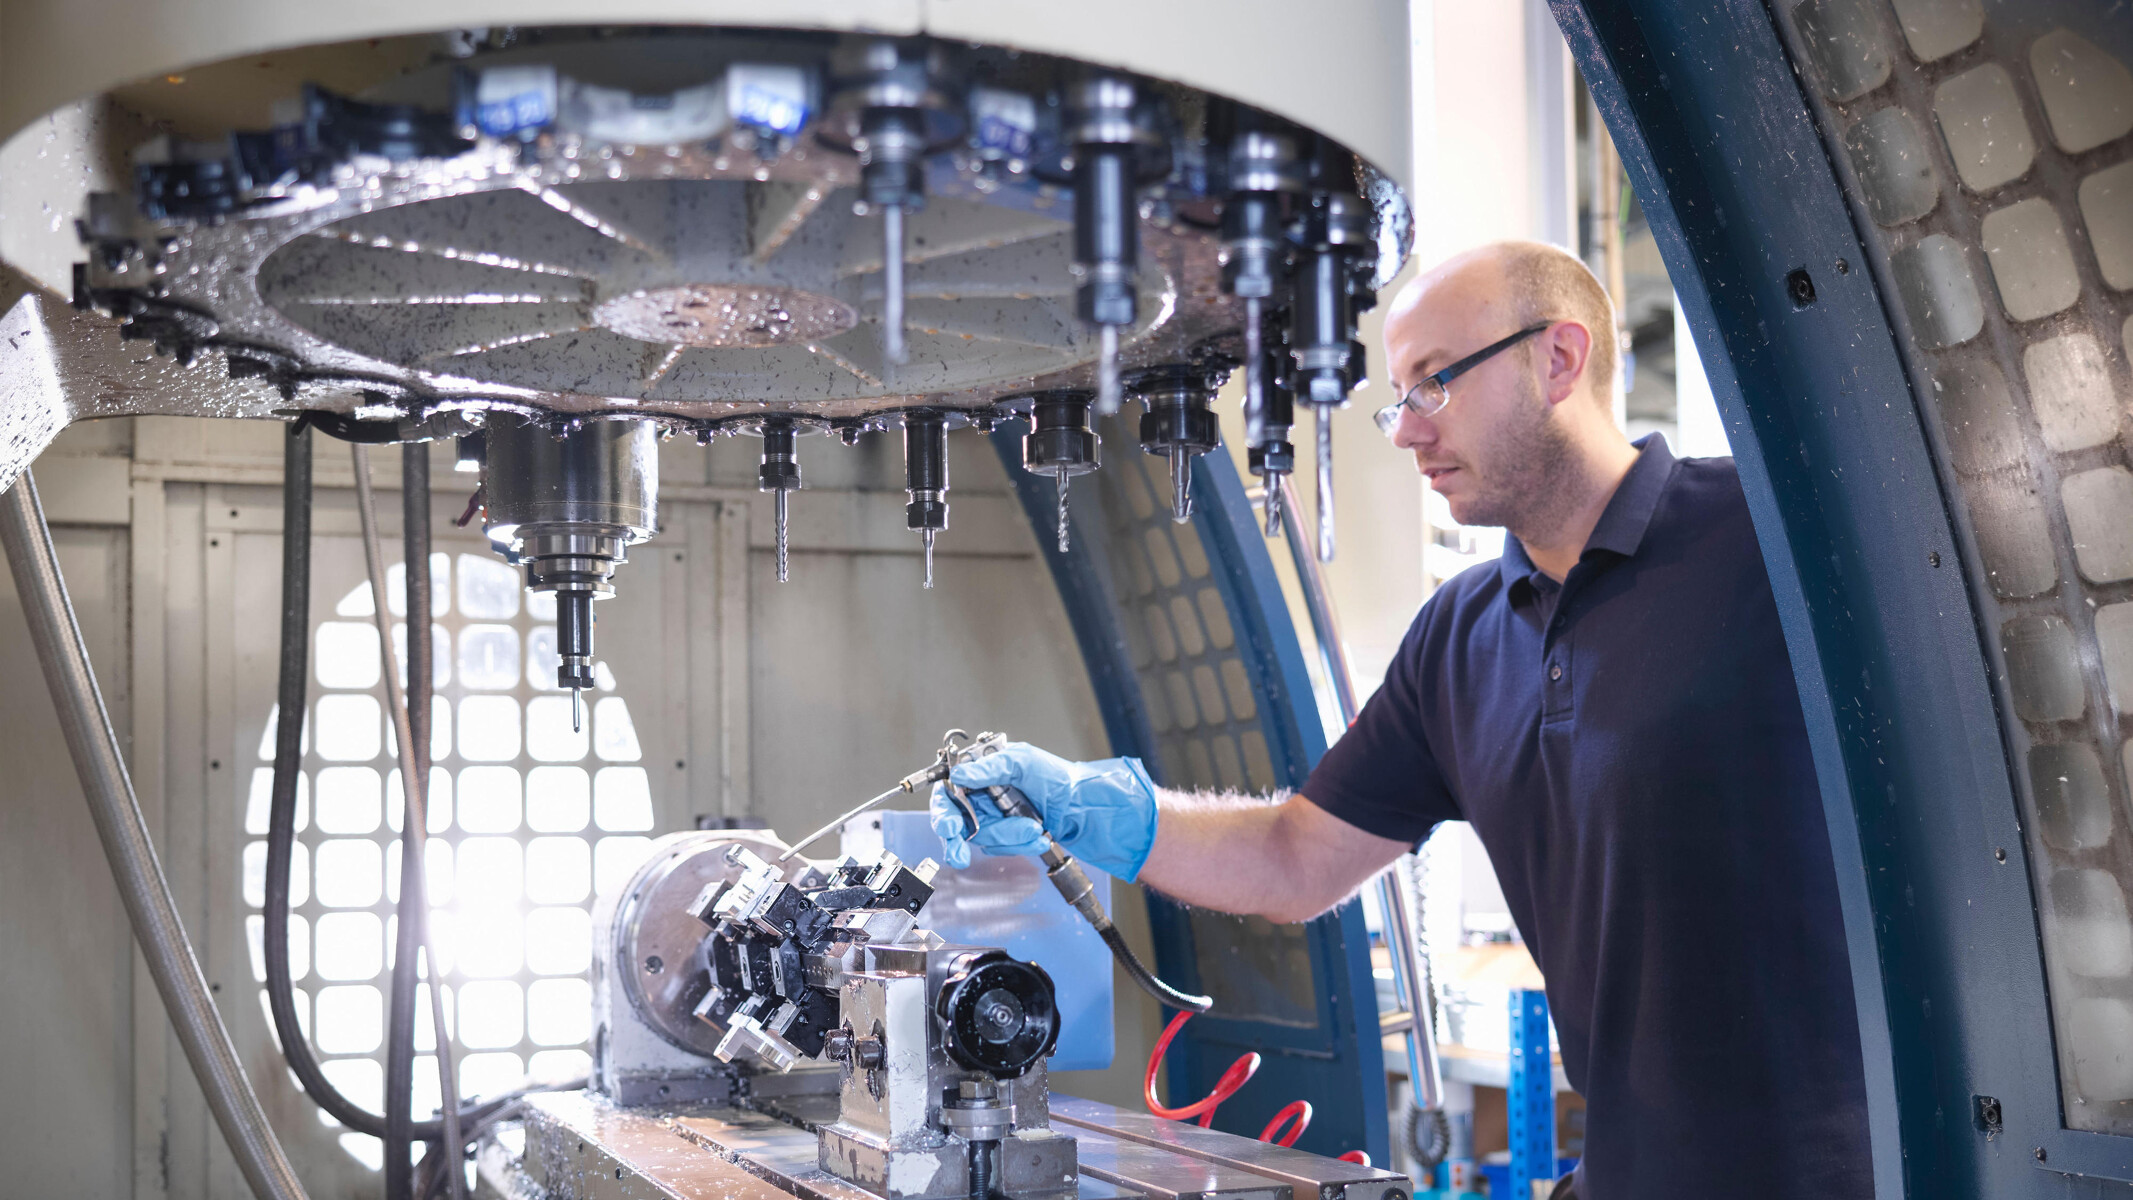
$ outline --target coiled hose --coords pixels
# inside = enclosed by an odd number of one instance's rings
[[[1263,1060],[1257,1052],[1249,1052],[1235,1059],[1208,1094],[1200,1100],[1174,1107],[1162,1105],[1155,1095],[1155,1082],[1160,1064],[1176,1034],[1194,1013],[1180,1010],[1169,1022],[1152,1049],[1144,1076],[1144,1100],[1151,1115],[1174,1120],[1195,1120],[1204,1128],[1211,1127],[1216,1108],[1237,1093],[1255,1075]],[[1309,1126],[1314,1114],[1313,1106],[1306,1100],[1296,1100],[1280,1109],[1259,1135],[1259,1141],[1292,1148]],[[1339,1160],[1368,1167],[1370,1162],[1367,1152],[1356,1150],[1339,1155]]]
[[[293,424],[285,440],[283,503],[283,571],[278,683],[278,713],[267,844],[264,951],[269,1010],[284,1057],[306,1094],[328,1114],[353,1131],[383,1137],[387,1119],[352,1102],[326,1078],[297,1018],[290,967],[288,934],[296,804],[309,673],[311,530],[313,475],[311,432],[307,420]],[[484,1126],[487,1118],[520,1098],[518,1092],[460,1108],[461,1119],[469,1130]],[[409,1138],[435,1142],[443,1133],[442,1120],[409,1121]]]

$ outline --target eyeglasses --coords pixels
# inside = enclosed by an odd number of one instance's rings
[[[1399,401],[1377,410],[1374,416],[1375,424],[1388,436],[1393,435],[1398,426],[1403,408],[1411,409],[1420,417],[1433,417],[1447,406],[1450,400],[1448,385],[1454,380],[1511,346],[1551,327],[1553,321],[1544,321],[1516,332],[1422,379],[1408,389]]]

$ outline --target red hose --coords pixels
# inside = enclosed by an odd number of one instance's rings
[[[1313,1115],[1313,1108],[1307,1100],[1297,1100],[1282,1108],[1262,1131],[1259,1140],[1290,1148],[1308,1127]],[[1276,1134],[1294,1117],[1294,1124],[1285,1137],[1277,1138]]]
[[[1261,1064],[1261,1056],[1254,1051],[1238,1058],[1220,1078],[1212,1091],[1204,1099],[1174,1108],[1163,1106],[1155,1095],[1155,1081],[1159,1066],[1173,1038],[1192,1013],[1181,1010],[1172,1018],[1152,1050],[1144,1077],[1144,1095],[1150,1114],[1167,1119],[1185,1120],[1197,1117],[1201,1127],[1211,1127],[1214,1111],[1252,1078]]]
[[[1372,1165],[1370,1157],[1366,1151],[1360,1150],[1354,1150],[1338,1156],[1339,1160],[1368,1168]]]

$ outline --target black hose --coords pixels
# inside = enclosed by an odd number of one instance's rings
[[[418,957],[426,941],[426,888],[410,885],[424,870],[418,843],[403,818],[401,888],[397,909],[396,947],[390,989],[386,1075],[384,1140],[386,1200],[411,1200],[414,1193],[413,1167],[410,1161]],[[427,813],[432,676],[429,462],[426,442],[403,445],[403,551],[407,640],[406,648],[408,717],[418,778],[402,782],[408,793],[423,798],[423,804],[405,806]]]
[[[303,725],[308,702],[312,472],[312,448],[308,422],[292,425],[285,441],[283,578],[277,725],[267,848],[264,921],[264,953],[270,1013],[284,1057],[306,1094],[328,1114],[353,1131],[383,1137],[386,1120],[349,1100],[324,1075],[296,1015],[288,951],[288,935],[297,784],[300,777]],[[425,1141],[441,1137],[441,1120],[410,1122],[409,1136]],[[471,1108],[476,1114],[496,1099]]]
[[[1098,928],[1103,941],[1131,980],[1145,992],[1164,1004],[1198,1014],[1207,1012],[1213,1005],[1212,997],[1191,995],[1181,992],[1160,980],[1137,958],[1115,926],[1107,924]]]

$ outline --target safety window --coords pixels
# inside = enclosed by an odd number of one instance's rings
[[[2127,790],[2133,751],[2133,461],[2127,445],[2128,344],[2133,327],[2133,63],[2083,8],[2050,4],[1984,6],[1973,0],[1808,0],[1780,5],[1863,218],[1859,225],[1879,258],[1922,373],[1945,475],[1955,492],[2005,697],[2050,996],[2064,1121],[2072,1129],[2133,1135],[2133,808]]]
[[[651,789],[629,704],[604,662],[581,728],[573,731],[570,698],[557,688],[553,597],[524,594],[516,571],[487,554],[437,554],[432,557],[434,674],[427,881],[462,1094],[470,1098],[589,1071],[591,904],[600,887],[617,885],[643,859],[654,823]],[[367,582],[342,595],[312,633],[312,701],[298,801],[290,938],[296,1004],[331,1080],[356,1103],[382,1109],[386,1010],[400,872],[401,776],[387,716],[372,595]],[[243,799],[242,891],[254,978],[264,982],[265,843],[276,715],[270,716]],[[439,1104],[433,1041],[426,1004],[417,1016],[416,1111],[426,1116]],[[395,648],[405,655],[404,567],[395,563],[388,579]],[[346,1131],[339,1140],[352,1155],[375,1168],[383,1159],[378,1139]]]

